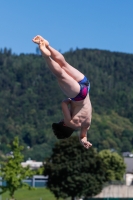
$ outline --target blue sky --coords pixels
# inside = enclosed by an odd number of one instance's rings
[[[70,48],[76,49],[77,47],[81,49],[84,48],[95,49],[93,48],[108,50],[112,51],[129,53],[133,54],[133,0],[0,0],[0,48],[11,48],[13,53],[19,54],[22,53],[36,53],[36,45],[31,41],[33,37],[39,34],[46,38],[52,46],[63,53],[70,50]]]

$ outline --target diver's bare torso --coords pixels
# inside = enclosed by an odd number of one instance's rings
[[[68,124],[64,123],[68,126],[76,130],[78,130],[82,128],[86,128],[88,130],[90,126],[91,122],[92,112],[92,108],[89,96],[89,94],[87,94],[86,98],[84,100],[80,101],[71,101],[70,106],[71,120]]]

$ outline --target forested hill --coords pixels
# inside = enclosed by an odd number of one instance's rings
[[[25,151],[26,156],[29,156],[33,159],[43,159],[49,154],[56,140],[52,132],[51,126],[52,122],[56,122],[62,118],[62,114],[60,108],[60,104],[63,98],[66,98],[61,92],[54,77],[49,70],[42,56],[33,54],[28,55],[22,54],[18,56],[11,53],[11,50],[3,49],[0,53],[0,143],[0,150],[6,153],[6,144],[17,135],[18,135],[23,145],[32,147],[27,151]],[[124,151],[131,151],[133,143],[133,54],[130,54],[88,49],[78,49],[74,51],[72,50],[64,54],[67,61],[82,72],[89,78],[91,85],[90,95],[93,108],[93,113],[92,124],[89,133],[89,139],[98,150],[105,149],[114,149],[119,152]]]

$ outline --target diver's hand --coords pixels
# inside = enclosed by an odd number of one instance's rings
[[[79,138],[80,142],[82,145],[83,146],[87,149],[89,149],[92,145],[88,140],[87,142],[87,137],[82,137],[84,138]]]

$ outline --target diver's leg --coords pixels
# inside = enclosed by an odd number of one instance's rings
[[[38,44],[42,54],[46,61],[51,71],[56,77],[61,89],[67,96],[72,98],[76,96],[79,92],[80,91],[80,87],[77,81],[71,76],[67,73],[66,72],[63,67],[61,67],[59,63],[51,58],[52,57],[52,54],[47,47],[48,42],[47,44],[46,40],[43,40],[38,37],[40,36],[36,36],[32,41]],[[51,57],[50,56],[51,53]]]
[[[80,71],[73,67],[68,63],[66,61],[63,55],[59,52],[49,45],[48,44],[47,49],[51,52],[51,56],[53,59],[54,60],[61,66],[61,68],[65,70],[67,74],[68,74],[74,79],[78,82],[82,80],[84,77],[84,76]]]
[[[49,68],[51,71],[56,77],[59,85],[61,89],[67,97],[74,98],[79,93],[80,89],[80,87],[77,81],[73,79],[70,75],[65,72],[65,70],[60,67],[60,65],[51,58],[49,57],[45,57],[45,59],[49,67]]]
[[[48,55],[46,56],[51,56],[52,59],[59,64],[61,68],[65,70],[67,74],[69,74],[72,78],[78,82],[82,80],[84,77],[84,76],[80,71],[73,67],[68,63],[66,61],[63,55],[55,49],[48,44],[50,43],[41,36],[39,35],[34,38],[33,37],[33,42],[37,43],[39,46],[43,56]]]

